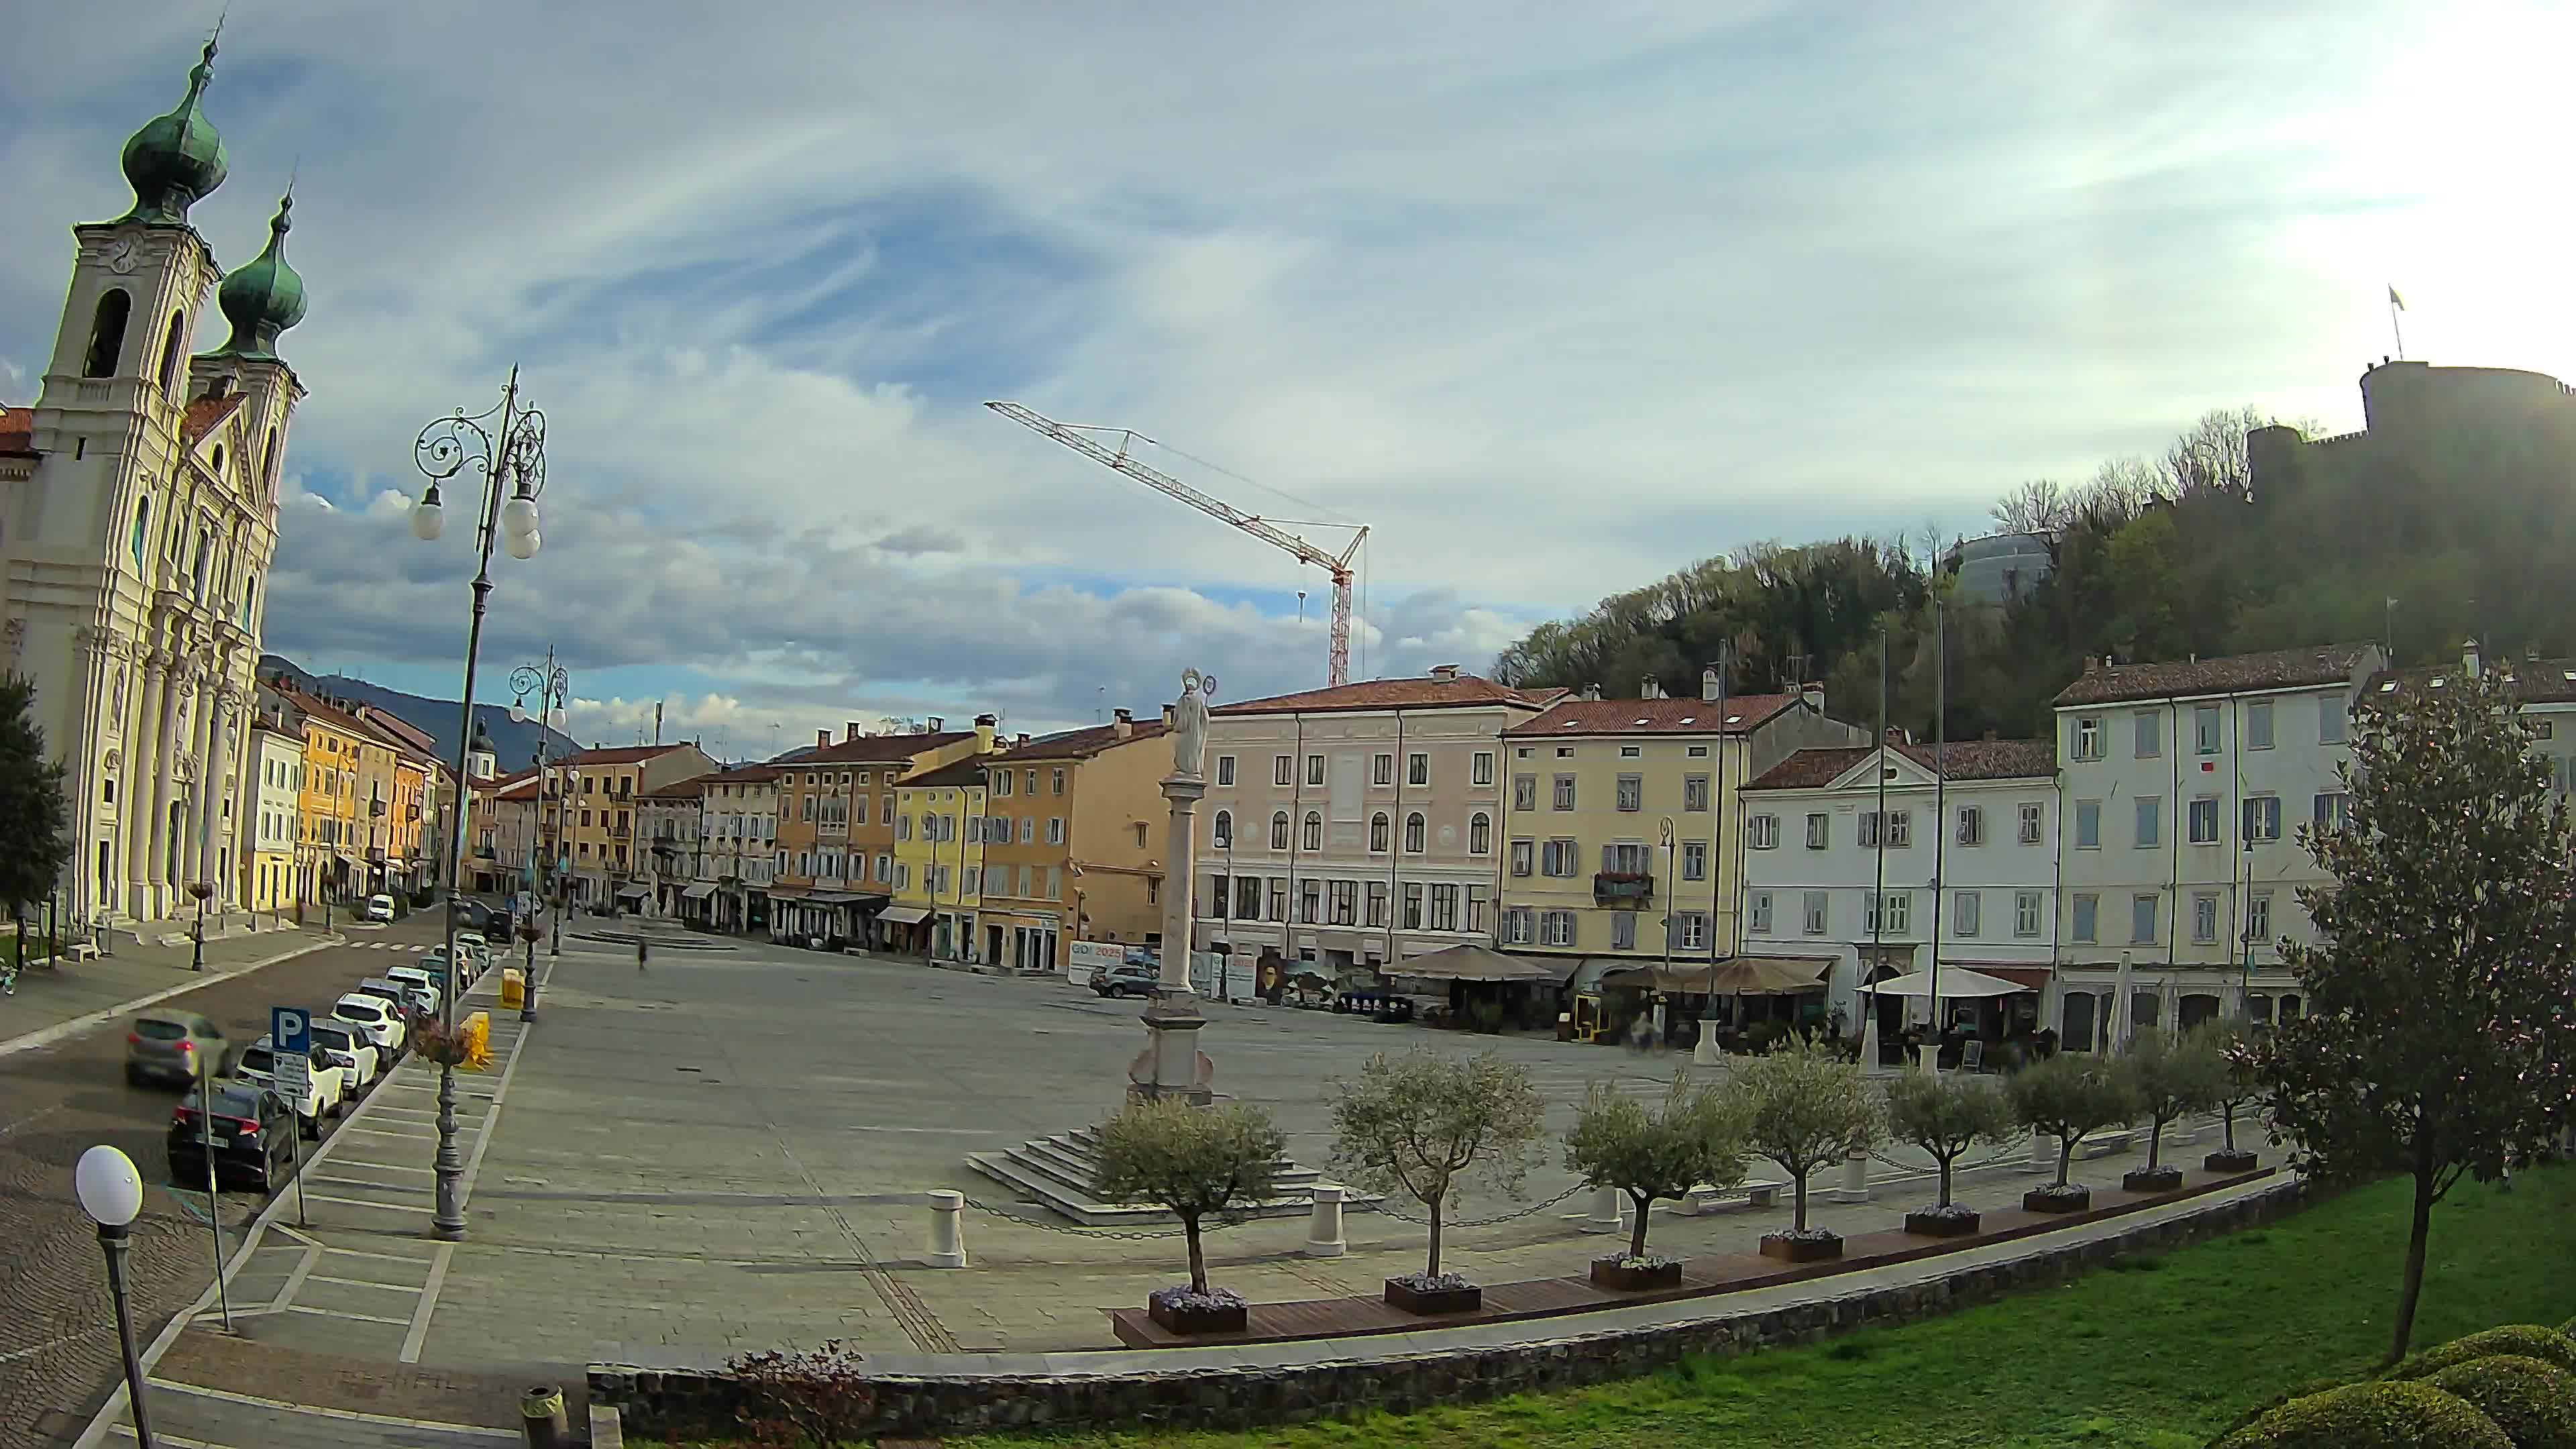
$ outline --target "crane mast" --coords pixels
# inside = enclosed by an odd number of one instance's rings
[[[1247,513],[1132,456],[1130,443],[1146,436],[1132,429],[1061,423],[1013,401],[987,401],[984,406],[1110,468],[1327,572],[1332,582],[1328,684],[1335,687],[1348,683],[1353,579],[1351,561],[1369,533],[1366,525],[1350,525],[1355,535],[1338,555],[1253,514]],[[1110,448],[1092,434],[1118,433],[1118,447]]]

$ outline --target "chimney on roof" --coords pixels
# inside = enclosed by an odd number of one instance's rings
[[[1578,696],[1581,700],[1597,702],[1602,699],[1599,684],[1588,684],[1583,686]]]
[[[833,743],[828,729],[818,729],[817,736],[817,748],[823,748],[828,747]]]
[[[977,740],[976,753],[989,753],[994,748],[998,721],[994,714],[984,713],[974,717],[974,732]]]
[[[1711,666],[1704,669],[1701,676],[1701,701],[1712,702],[1719,700],[1722,688],[1722,680],[1717,667]]]
[[[1429,677],[1438,680],[1455,680],[1459,675],[1461,666],[1455,663],[1435,665],[1429,670]]]
[[[1901,726],[1890,725],[1886,732],[1885,743],[1902,745],[1907,742],[1905,730]]]
[[[860,737],[862,731],[860,723],[855,721],[845,721],[843,742],[854,740]]]
[[[1639,699],[1659,699],[1665,697],[1659,682],[1654,676],[1646,676],[1641,679]]]
[[[926,723],[921,732],[930,733],[937,733],[944,732],[944,717],[927,717]]]
[[[2480,646],[2473,637],[2464,641],[2462,648],[2462,670],[2466,676],[2473,679],[2479,677],[2481,665]]]
[[[1983,738],[1987,742],[1997,742],[1999,737],[1997,731],[1993,729],[1989,729],[1984,732]]]
[[[1031,736],[1025,732],[1021,732],[1015,737],[1014,747],[1026,747],[1030,742]]]
[[[2098,674],[2102,666],[2102,659],[2089,653],[2083,657],[2083,673],[2088,676]]]
[[[1121,707],[1114,709],[1112,729],[1114,737],[1123,740],[1133,736],[1133,721],[1132,710]]]
[[[1799,686],[1798,692],[1802,699],[1822,714],[1826,708],[1826,687],[1822,681],[1807,681]]]

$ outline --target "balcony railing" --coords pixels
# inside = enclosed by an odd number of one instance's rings
[[[1596,905],[1643,905],[1651,901],[1653,893],[1653,876],[1647,872],[1602,871],[1595,874],[1593,880]]]

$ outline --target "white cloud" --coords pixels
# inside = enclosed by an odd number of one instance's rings
[[[272,646],[391,661],[452,658],[462,633],[465,528],[425,550],[401,529],[413,431],[453,405],[485,406],[512,361],[551,422],[545,554],[532,566],[496,562],[495,636],[523,649],[558,641],[589,669],[666,670],[662,699],[821,728],[874,712],[1086,722],[1101,701],[1149,706],[1193,663],[1251,691],[1320,679],[1323,575],[982,411],[981,397],[1016,397],[1058,417],[1132,425],[1263,486],[1150,447],[1141,456],[1266,517],[1315,518],[1271,487],[1372,526],[1363,650],[1372,673],[1485,662],[1530,622],[1749,539],[1977,521],[1997,491],[2155,441],[2204,407],[2242,402],[2348,423],[2355,364],[2383,351],[2378,272],[2403,265],[2410,299],[2462,297],[2407,322],[2445,360],[2564,367],[2576,297],[2531,248],[2499,279],[2467,234],[2557,235],[2519,178],[2550,133],[2483,91],[2463,56],[2554,54],[2546,15],[2511,6],[2347,5],[2330,21],[2172,7],[1876,7],[1469,4],[1104,13],[1025,2],[965,8],[774,4],[723,28],[665,0],[628,8],[613,33],[579,7],[307,8],[237,3],[207,106],[231,145],[233,178],[196,216],[227,262],[249,255],[288,164],[302,157],[292,252],[314,304],[285,346],[309,386],[291,456],[333,496],[295,500],[267,621]],[[72,220],[117,215],[122,137],[175,98],[200,17],[128,0],[21,17],[28,66],[0,105],[14,207],[0,221],[0,346],[29,357],[52,337]],[[2393,139],[2385,115],[2441,116]]]

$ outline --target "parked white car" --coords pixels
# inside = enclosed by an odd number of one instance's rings
[[[425,995],[424,1013],[436,1015],[442,1002],[446,965],[444,958],[438,958],[427,965],[403,965],[386,968],[385,979],[412,986]]]
[[[337,999],[331,1015],[363,1033],[377,1049],[382,1060],[389,1063],[400,1055],[408,1035],[403,1021],[383,998],[363,992],[352,992]]]
[[[362,1027],[354,1023],[334,1017],[320,1017],[310,1022],[310,1031],[315,1047],[347,1059],[350,1082],[348,1093],[352,1097],[362,1094],[390,1065],[390,1056],[380,1051]]]
[[[235,1074],[277,1092],[297,1118],[307,1139],[319,1139],[323,1120],[340,1116],[354,1087],[351,1068],[341,1065],[348,1058],[318,1046],[309,1057],[305,1091],[299,1098],[279,1091],[274,1069],[275,1054],[271,1035],[264,1034],[241,1055]]]
[[[390,894],[376,894],[368,898],[363,907],[363,913],[366,920],[373,922],[391,922],[395,919],[394,901]]]

